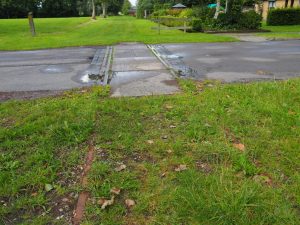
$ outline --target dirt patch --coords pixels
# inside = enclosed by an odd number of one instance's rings
[[[58,91],[28,91],[10,92],[0,92],[0,102],[2,102],[14,99],[23,100],[21,99],[27,100],[31,99],[35,99],[44,97],[55,96],[62,94],[65,91],[60,90]]]
[[[164,81],[160,81],[163,83],[170,86],[178,86],[178,84],[176,80],[162,80]]]

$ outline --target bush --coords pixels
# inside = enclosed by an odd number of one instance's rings
[[[280,25],[300,25],[300,8],[286,8],[282,9],[273,9],[269,11],[267,18],[267,25],[275,25],[273,26]]]
[[[169,9],[168,11],[167,9],[167,14],[171,16],[178,17],[182,11],[181,9]]]
[[[164,16],[160,17],[161,19],[161,24],[166,25],[164,26],[172,27],[183,26],[183,22],[179,20],[176,20],[177,17],[171,16]]]
[[[244,29],[253,30],[257,29],[261,27],[262,16],[257,13],[253,10],[250,11],[242,13],[242,15],[239,21],[238,20],[239,27],[240,29]]]
[[[158,10],[154,12],[153,12],[151,16],[153,17],[157,17],[166,16],[167,14],[167,10],[163,9],[159,10]]]
[[[179,15],[180,18],[192,18],[194,13],[193,9],[185,9],[181,11]]]
[[[191,24],[192,26],[192,30],[198,32],[202,32],[203,30],[202,25],[202,21],[198,19],[194,19],[194,21],[193,19]]]
[[[218,18],[215,22],[213,26],[215,29],[226,30],[253,30],[258,29],[261,27],[261,23],[262,17],[254,11],[252,10],[250,11],[238,14],[236,13],[232,14],[230,13],[223,14],[225,13],[219,14]]]

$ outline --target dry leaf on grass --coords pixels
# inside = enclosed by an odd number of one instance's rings
[[[173,152],[170,148],[168,151],[167,149],[167,153],[170,154]]]
[[[180,172],[186,170],[187,170],[187,166],[183,164],[182,164],[177,167],[175,169],[176,172]]]
[[[126,165],[122,164],[114,169],[116,170],[114,171],[119,172],[123,170],[126,169]]]
[[[152,140],[147,140],[147,143],[150,144],[154,144],[154,141]]]
[[[269,175],[265,174],[261,174],[259,175],[255,175],[253,178],[254,181],[265,184],[270,186],[274,183],[273,182]]]
[[[173,106],[170,105],[166,105],[165,108],[168,109],[173,109]]]
[[[129,208],[133,207],[136,203],[135,202],[135,201],[130,199],[126,199],[125,202],[126,206]]]
[[[112,205],[114,202],[114,198],[116,197],[112,196],[112,198],[108,200],[109,199],[101,198],[98,202],[98,204],[101,205],[101,209],[104,209],[108,206]]]
[[[242,152],[246,151],[245,150],[245,145],[241,143],[234,143],[233,146]]]
[[[167,173],[168,172],[165,172],[161,174],[161,178],[162,178],[166,177]]]
[[[170,128],[176,128],[176,126],[174,125],[170,125]]]
[[[121,191],[121,189],[117,188],[116,189],[115,187],[111,189],[110,192],[111,193],[117,195],[119,195]]]

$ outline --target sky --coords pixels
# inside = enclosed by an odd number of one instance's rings
[[[136,5],[136,0],[128,0],[133,4],[131,5]]]

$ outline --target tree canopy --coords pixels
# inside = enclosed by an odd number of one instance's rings
[[[27,16],[28,12],[33,12],[35,17],[68,17],[87,16],[91,16],[92,12],[92,0],[0,0],[0,18],[23,18]],[[108,14],[117,14],[122,11],[122,7],[124,3],[124,0],[109,0],[105,6]],[[101,3],[106,0],[95,0],[96,8],[96,14],[98,15],[102,13],[102,9],[103,5]]]

